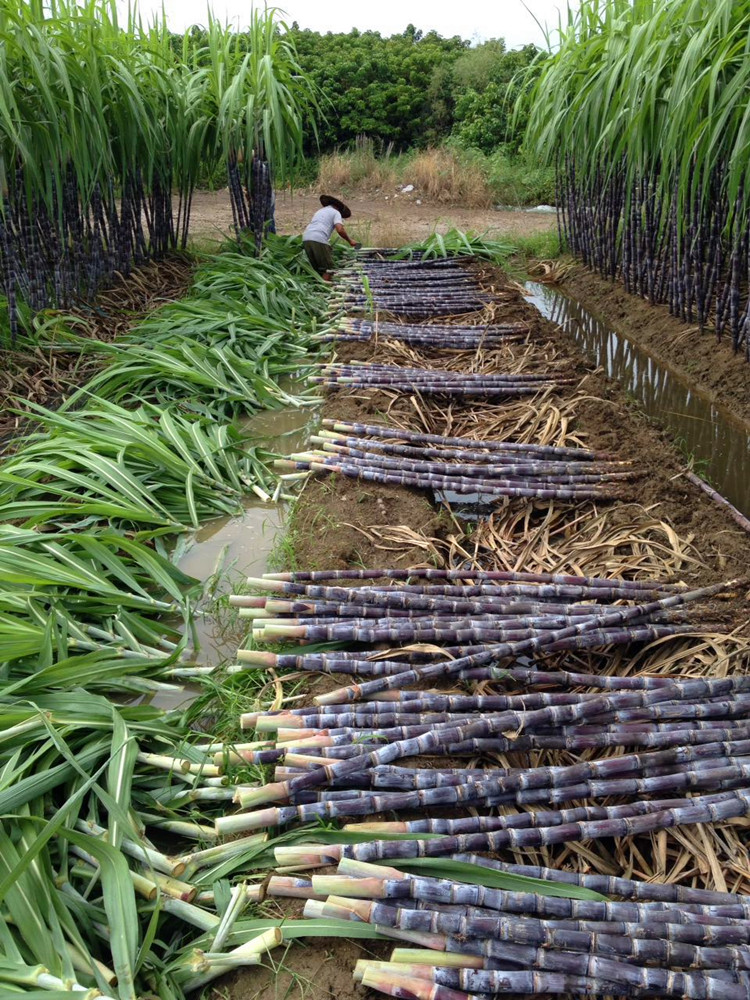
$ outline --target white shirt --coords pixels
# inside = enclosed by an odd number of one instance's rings
[[[322,243],[328,243],[336,225],[342,224],[342,216],[340,212],[332,206],[328,206],[318,210],[313,216],[303,235],[303,241],[312,241]]]

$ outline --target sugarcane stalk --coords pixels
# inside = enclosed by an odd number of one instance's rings
[[[743,785],[750,775],[750,765],[724,758],[715,758],[716,767],[698,768],[694,770],[675,770],[652,776],[574,781],[561,778],[558,786],[554,781],[510,792],[485,791],[489,782],[474,782],[465,786],[453,786],[409,792],[373,793],[358,792],[347,798],[260,810],[244,815],[241,830],[284,825],[294,821],[307,822],[319,817],[335,818],[360,816],[375,813],[433,806],[447,806],[456,803],[475,803],[489,807],[511,802],[518,806],[543,802],[552,805],[573,799],[602,798],[606,796],[660,794],[670,791],[696,790],[707,788],[731,788],[738,784]],[[536,773],[545,769],[521,772],[518,783],[544,780],[541,775],[537,778]],[[508,829],[506,825],[488,822],[487,830]],[[618,814],[614,818],[620,820],[628,817]]]
[[[264,573],[262,579],[283,582],[317,582],[325,580],[408,580],[416,578],[426,580],[465,580],[498,581],[514,583],[539,583],[551,585],[580,586],[590,588],[615,586],[632,590],[686,590],[685,584],[674,584],[663,581],[643,581],[569,575],[497,570],[417,568],[351,569],[341,569]],[[263,598],[252,598],[259,601]]]
[[[359,899],[348,901],[352,910],[361,920],[404,930],[443,934],[454,939],[468,938],[472,947],[486,939],[502,941],[504,959],[520,966],[536,964],[535,953],[542,949],[554,954],[562,952],[583,953],[634,963],[672,965],[704,969],[746,969],[750,958],[743,948],[728,944],[715,947],[708,947],[686,943],[674,937],[664,938],[657,935],[657,928],[668,926],[660,924],[650,928],[653,934],[635,937],[616,934],[613,929],[603,933],[586,929],[570,929],[557,926],[556,922],[525,916],[522,920],[500,916],[486,917],[398,907],[376,901]],[[723,942],[725,928],[714,928],[714,936]],[[331,900],[340,906],[343,897],[331,895]],[[581,922],[581,927],[588,927],[587,922]]]
[[[309,879],[274,875],[270,877],[266,886],[266,895],[319,900],[326,898],[315,893]]]
[[[712,596],[737,585],[737,580],[718,585],[676,595],[646,604],[611,611],[600,616],[593,616],[580,624],[515,643],[511,642],[490,647],[485,652],[444,663],[423,667],[418,667],[393,677],[380,678],[347,688],[339,689],[313,699],[317,705],[363,697],[393,687],[400,687],[438,675],[451,676],[463,670],[484,665],[507,656],[515,656],[537,651],[554,642],[571,639],[583,632],[620,624],[630,620],[646,617],[658,611]]]
[[[322,423],[323,427],[337,432],[414,441],[423,444],[453,445],[462,446],[467,445],[474,446],[478,443],[475,438],[461,437],[448,437],[411,431],[379,425],[364,424],[323,418]],[[482,441],[482,447],[491,450],[531,451],[556,457],[568,457],[579,458],[586,454],[606,460],[610,457],[608,453],[600,452],[587,452],[583,449],[573,447],[530,444],[512,442]]]
[[[744,905],[750,904],[750,896],[741,894],[692,887],[674,883],[649,882],[591,873],[575,873],[563,870],[536,866],[509,864],[471,854],[457,854],[454,860],[513,874],[586,887],[607,896],[620,896],[627,900],[645,900],[672,903],[679,902],[687,904],[714,905],[740,903]],[[388,868],[388,872],[397,872],[398,878],[403,874],[394,869]],[[383,866],[370,865],[369,869],[379,869]],[[347,870],[351,863],[346,860]],[[377,873],[370,870],[369,874]]]
[[[216,929],[220,922],[220,917],[188,902],[171,897],[164,897],[161,901],[161,908],[166,912],[204,931],[211,931]]]
[[[557,827],[520,830],[509,830],[438,838],[433,840],[382,842],[343,846],[339,857],[345,855],[359,860],[402,859],[479,851],[493,852],[508,847],[517,851],[529,847],[584,840],[638,835],[656,830],[697,823],[721,823],[727,819],[750,814],[750,798],[744,790],[735,790],[730,797],[714,802],[712,796],[702,796],[691,800],[691,805],[626,819],[583,822]],[[335,850],[329,845],[328,852]]]

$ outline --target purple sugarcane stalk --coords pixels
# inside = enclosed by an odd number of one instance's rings
[[[529,970],[517,971],[508,971],[441,968],[431,969],[430,980],[436,984],[453,990],[464,991],[463,1000],[472,1000],[467,996],[510,994],[541,996],[546,994],[576,996],[611,996],[615,993],[623,993],[627,987],[587,976],[575,976],[562,973]],[[724,1000],[736,1000],[739,991],[748,988],[743,984],[727,983],[728,991]],[[627,989],[627,996],[655,996],[654,992],[639,990],[631,984]],[[673,973],[674,996],[681,996],[680,973]],[[691,988],[696,991],[700,982],[701,973],[692,973]],[[449,998],[442,994],[433,996],[430,1000],[457,1000],[456,996]],[[706,978],[717,979],[713,970],[707,970],[704,974]],[[379,989],[377,985],[368,979],[366,985]],[[700,1000],[709,1000],[710,994],[703,993]],[[714,993],[713,998],[719,997],[720,993]]]
[[[454,940],[466,938],[472,941],[472,949],[487,939],[502,942],[505,960],[521,966],[536,965],[538,950],[547,950],[553,956],[563,952],[590,954],[625,962],[706,969],[747,970],[750,959],[750,950],[724,941],[723,928],[714,928],[715,936],[722,943],[714,947],[690,944],[675,937],[619,935],[611,931],[601,933],[585,929],[578,930],[558,928],[554,922],[541,920],[528,916],[517,918],[468,916],[400,907],[376,901],[352,900],[350,904],[354,913],[364,921],[410,932],[443,934]],[[742,937],[737,928],[733,928],[735,936]],[[339,904],[339,895],[334,900]],[[727,937],[731,941],[731,930]]]
[[[248,578],[248,583],[260,588],[306,600],[310,599],[330,602],[399,608],[432,609],[434,600],[445,597],[456,598],[487,597],[494,599],[526,598],[535,602],[557,601],[578,602],[586,600],[610,601],[635,598],[652,601],[670,597],[687,598],[687,602],[700,599],[692,595],[703,596],[704,591],[682,591],[676,594],[665,593],[661,585],[641,591],[636,595],[618,581],[611,581],[606,585],[591,586],[575,584],[541,584],[521,583],[493,584],[481,589],[474,587],[450,587],[447,594],[424,593],[407,586],[397,588],[347,587],[333,587],[264,578]],[[718,586],[728,588],[734,585],[732,581]]]
[[[636,729],[630,726],[613,726],[605,716],[599,732],[581,734],[573,727],[564,727],[516,737],[501,737],[482,739],[471,739],[448,745],[432,753],[447,756],[474,756],[485,753],[515,753],[535,750],[568,749],[572,751],[625,747],[647,750],[665,749],[676,746],[701,746],[714,742],[747,738],[750,727],[746,722],[718,721],[704,729],[691,722],[666,725],[642,725]],[[365,755],[384,744],[381,740],[363,741],[331,746],[304,745],[300,748],[309,760],[316,759],[316,766],[322,766],[330,760],[344,760]],[[263,751],[242,753],[246,760],[258,763],[276,760],[285,753],[288,764],[299,755],[291,745],[274,751]]]
[[[460,463],[397,457],[391,458],[363,448],[356,448],[325,442],[322,451],[290,456],[303,462],[309,455],[317,455],[323,462],[329,454],[332,461],[337,456],[344,456],[348,464],[371,465],[386,469],[477,478],[485,478],[495,468],[499,482],[522,484],[537,479],[560,485],[573,485],[628,480],[640,475],[635,469],[604,469],[590,468],[585,472],[549,470],[540,463],[538,467],[531,465],[519,466]]]
[[[477,805],[487,808],[503,804],[526,805],[542,803],[552,806],[574,799],[604,798],[611,796],[642,796],[676,791],[729,788],[740,784],[749,795],[750,766],[743,757],[736,763],[724,756],[711,761],[719,766],[682,770],[676,768],[644,777],[571,780],[567,781],[561,776],[545,785],[535,784],[529,788],[520,787],[499,791],[487,788],[492,783],[479,781],[461,786],[450,786],[406,792],[372,793],[353,791],[348,798],[258,810],[253,814],[254,824],[247,829],[269,826],[282,826],[294,822],[307,822],[320,818],[341,818],[432,807],[450,807],[457,803]],[[519,781],[537,778],[537,772],[545,772],[548,768],[540,768],[518,774]],[[507,774],[508,780],[517,775]]]
[[[424,474],[420,476],[407,473],[387,472],[374,468],[366,468],[350,464],[325,464],[320,462],[300,463],[286,463],[302,470],[308,468],[314,472],[335,473],[346,477],[399,486],[412,486],[417,488],[492,496],[504,496],[543,499],[596,499],[615,498],[621,495],[616,490],[602,486],[596,487],[592,486],[579,488],[546,486],[523,487],[519,486],[500,486],[495,482],[479,480],[466,480]]]
[[[563,870],[537,866],[510,864],[471,854],[458,854],[454,860],[512,874],[582,886],[608,896],[620,896],[627,900],[640,900],[670,903],[694,904],[713,906],[735,903],[750,907],[750,896],[742,894],[697,888],[671,883],[649,882],[591,873],[575,873]]]
[[[257,789],[256,803],[287,798],[299,789],[326,783],[330,779],[380,764],[388,764],[400,758],[428,753],[442,746],[458,743],[464,740],[498,735],[509,729],[513,731],[529,726],[540,728],[561,725],[584,720],[613,710],[647,705],[669,700],[677,691],[675,687],[666,687],[652,691],[620,693],[616,695],[605,695],[577,705],[553,706],[528,712],[506,712],[489,721],[478,721],[465,727],[437,727],[429,733],[414,739],[391,744],[361,757],[324,766],[286,782],[267,785]],[[685,682],[679,686],[679,696],[696,700],[706,693],[705,683],[700,679]],[[734,691],[734,680],[725,678],[718,683],[723,683],[727,692]],[[721,693],[717,683],[713,686],[712,694]],[[336,702],[340,698],[329,698]]]
[[[405,660],[373,660],[360,657],[373,655],[361,652],[322,654],[278,654],[249,651],[248,661],[268,666],[322,672],[377,676],[402,673],[407,667],[406,656],[411,661],[431,659],[437,661],[436,654],[405,654]],[[695,625],[662,625],[635,626],[625,629],[594,630],[576,639],[575,648],[580,650],[598,646],[649,642],[663,637],[696,634]],[[516,669],[488,668],[460,672],[460,678],[516,680]],[[444,647],[446,653],[461,656],[483,651],[484,645]],[[638,688],[638,684],[618,684],[620,680],[627,682],[638,678],[602,677],[611,683],[599,685],[613,688]],[[569,648],[569,640],[562,640],[551,645],[546,652],[554,652]],[[423,693],[393,690],[379,695],[418,695]],[[666,675],[652,680],[667,683],[675,679]],[[563,679],[569,675],[565,672],[559,672]]]
[[[597,734],[579,735],[566,730],[549,736],[542,734],[516,738],[474,739],[448,745],[435,752],[448,756],[474,756],[486,752],[503,753],[543,749],[565,749],[573,751],[613,747],[637,747],[643,749],[661,749],[677,746],[699,746],[719,741],[750,738],[750,726],[739,724],[735,729],[731,724],[717,723],[718,728],[697,731],[691,728],[671,728],[667,731],[636,731],[611,728]],[[333,747],[306,747],[304,755],[284,748],[272,750],[242,752],[243,758],[252,763],[266,764],[284,761],[291,767],[296,767],[303,772],[320,768],[332,761],[343,761],[368,755],[383,745],[375,742]],[[333,780],[336,787],[345,787],[349,777]],[[399,785],[405,789],[413,786]]]
[[[315,642],[342,641],[372,644],[413,642],[440,643],[518,643],[552,634],[560,638],[559,633],[569,627],[582,628],[595,617],[551,616],[547,619],[530,619],[527,625],[523,620],[510,620],[505,623],[499,618],[489,619],[434,619],[420,620],[398,619],[394,621],[361,619],[333,624],[289,624],[266,626],[258,630],[256,637],[264,641],[303,639]]]
[[[461,614],[534,615],[558,614],[575,615],[591,615],[597,606],[590,603],[561,603],[525,601],[500,597],[494,598],[489,594],[477,599],[467,598],[457,599],[429,597],[430,606],[425,608],[385,609],[379,606],[375,607],[364,601],[360,603],[338,603],[331,601],[276,600],[272,598],[266,600],[264,609],[270,614],[292,615],[347,616],[380,617],[393,614],[397,611],[411,615],[427,615],[435,612]]]
[[[728,584],[717,584],[711,587],[675,595],[646,604],[615,610],[587,620],[583,623],[515,643],[510,642],[491,647],[483,653],[457,659],[450,662],[417,667],[398,675],[378,679],[338,690],[314,699],[316,704],[324,704],[337,701],[355,700],[392,687],[402,687],[437,676],[448,677],[465,670],[490,664],[494,660],[536,652],[558,641],[575,637],[586,631],[621,624],[627,621],[648,616],[655,612],[711,596],[735,585],[736,581],[732,581]]]
[[[516,850],[562,843],[639,835],[662,829],[701,823],[721,823],[728,819],[750,814],[750,793],[738,789],[731,798],[716,802],[709,796],[694,799],[689,806],[625,819],[582,822],[553,827],[503,831],[439,838],[435,840],[377,841],[364,844],[341,846],[341,856],[367,861],[453,855],[459,852],[494,852],[506,848]]]
[[[706,903],[647,901],[643,902],[578,899],[514,890],[493,888],[446,879],[402,873],[393,868],[350,861],[343,859],[335,876],[313,876],[312,885],[318,893],[354,898],[390,900],[396,906],[416,900],[424,904],[426,908],[450,906],[455,910],[441,912],[460,912],[460,908],[478,910],[484,914],[513,914],[543,918],[549,921],[597,922],[625,922],[647,926],[654,925],[662,932],[665,924],[681,927],[699,926],[698,934],[710,933],[712,927],[729,928],[744,934],[750,933],[750,916],[746,897],[696,890],[710,895],[728,896],[734,902]]]
[[[439,435],[415,432],[397,428],[327,419],[322,419],[323,426],[333,431],[353,434],[413,441],[423,444],[451,445],[476,447],[479,439],[464,437],[446,437]],[[506,450],[535,452],[556,457],[565,457],[582,458],[588,456],[599,459],[607,460],[611,457],[609,453],[588,451],[584,449],[572,447],[530,444],[524,444],[513,442],[482,440],[481,446],[490,450]]]
[[[400,833],[452,835],[503,829],[518,829],[539,826],[552,826],[570,822],[578,822],[591,820],[618,819],[688,805],[691,799],[660,799],[617,806],[606,806],[590,805],[558,810],[541,810],[508,815],[475,815],[450,819],[429,818],[420,820],[347,824],[343,829],[374,834],[383,833]]]
[[[414,447],[375,440],[336,436],[329,432],[324,432],[325,436],[313,435],[310,439],[311,444],[320,444],[324,450],[347,454],[366,454],[381,453],[385,455],[404,456],[404,460],[415,461],[455,459],[473,466],[477,464],[486,471],[487,465],[491,464],[507,475],[539,474],[543,473],[572,475],[577,474],[609,473],[627,470],[633,465],[629,462],[571,461],[556,461],[542,460],[534,457],[520,458],[517,452],[502,453],[477,450],[446,449]]]
[[[264,573],[264,579],[286,582],[315,582],[334,579],[358,580],[373,579],[409,580],[415,578],[427,580],[468,580],[500,581],[512,583],[535,583],[592,588],[602,587],[606,589],[615,586],[619,588],[639,591],[646,590],[650,593],[666,590],[685,590],[684,585],[667,583],[663,581],[636,581],[557,574],[535,573],[516,571],[487,571],[472,569],[447,569],[414,568],[410,569],[355,569]]]
[[[406,993],[392,992],[401,986],[395,979],[407,977],[409,997],[422,1000],[475,1000],[479,996],[488,997],[504,994],[528,995],[532,996],[563,995],[570,997],[612,995],[616,988],[613,984],[585,976],[570,976],[562,973],[527,970],[484,970],[392,963],[388,969],[365,969],[362,981],[364,985],[390,995],[406,997]],[[412,978],[425,979],[441,988],[440,992],[427,994],[415,993],[412,988]],[[628,990],[628,996],[639,995],[633,990]],[[450,996],[442,990],[450,990]]]

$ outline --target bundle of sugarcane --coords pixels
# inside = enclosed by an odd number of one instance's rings
[[[332,305],[336,311],[343,309],[362,312],[368,312],[373,309],[397,316],[402,316],[414,319],[426,319],[437,316],[462,315],[481,311],[492,302],[491,297],[478,292],[457,290],[445,290],[436,295],[421,293],[410,298],[406,293],[379,293],[375,296],[362,293],[351,293],[341,297],[332,297]]]
[[[677,723],[610,724],[607,720],[628,717],[628,712],[603,712],[601,697],[515,713],[531,719],[529,734],[536,735],[536,717],[547,723],[539,735],[552,734],[551,747],[536,745],[532,737],[520,740],[527,749],[576,749],[576,727],[552,727],[548,720],[556,714],[593,721],[585,730],[614,736],[613,745],[628,744],[633,733],[637,742],[665,746],[566,766],[496,768],[482,772],[434,773],[421,769],[411,777],[400,768],[392,775],[388,766],[354,781],[346,777],[346,768],[372,753],[371,749],[419,738],[436,730],[450,730],[452,735],[468,728],[493,725],[511,712],[437,717],[438,721],[390,729],[284,730],[278,732],[277,749],[308,751],[323,746],[344,746],[358,750],[336,761],[321,759],[303,769],[287,772],[294,764],[285,759],[284,772],[292,775],[277,783],[292,789],[286,797],[287,805],[246,811],[216,819],[218,835],[330,819],[367,817],[382,813],[458,808],[463,812],[452,818],[430,816],[416,820],[359,823],[346,828],[367,835],[406,834],[416,839],[435,834],[441,838],[411,846],[419,853],[447,854],[459,849],[485,850],[514,849],[575,840],[575,826],[586,826],[583,837],[607,836],[606,829],[627,831],[628,823],[655,822],[657,830],[665,812],[697,806],[733,809],[750,794],[750,732],[747,723],[730,720],[714,730],[681,729]],[[341,781],[318,792],[308,779],[342,767]],[[255,804],[259,790],[250,788],[238,791],[235,801],[246,808]],[[493,812],[498,806],[537,807],[539,811],[500,815]],[[737,696],[737,707],[746,718],[750,698]],[[614,796],[631,801],[618,805],[601,805],[602,801]],[[701,734],[701,740],[685,745],[684,733]],[[504,738],[505,752],[517,752],[512,738]],[[632,696],[607,699],[610,705],[632,700]],[[661,718],[658,710],[643,714],[648,718]],[[679,700],[683,689],[667,692]],[[750,800],[742,802],[739,814],[744,814]],[[570,808],[572,801],[587,803]]]
[[[333,363],[321,365],[321,374],[310,379],[314,383],[321,384],[330,389],[352,388],[381,389],[399,392],[474,398],[508,398],[534,395],[548,389],[554,389],[573,383],[575,379],[554,374],[530,373],[466,373],[434,369],[409,368],[377,363],[354,362],[350,363]]]
[[[252,619],[255,638],[264,641],[292,640],[377,642],[440,642],[448,644],[451,656],[479,653],[489,642],[518,641],[540,635],[555,644],[567,643],[566,649],[593,634],[598,643],[628,641],[632,627],[650,639],[696,626],[679,624],[684,614],[674,607],[705,595],[706,591],[687,593],[661,581],[635,581],[555,575],[468,570],[368,570],[364,569],[272,574],[248,579],[248,585],[268,593],[262,596],[241,595],[229,597],[241,616]],[[323,669],[338,661],[342,672],[387,676],[403,674],[409,664],[396,660],[368,661],[366,654],[315,654],[307,669]],[[304,668],[306,657],[247,652],[247,658],[261,664],[292,665]],[[371,581],[376,585],[332,586],[324,583]],[[575,632],[561,637],[556,633],[573,625]],[[436,660],[433,654],[418,654],[420,659]]]
[[[344,281],[364,275],[369,279],[378,277],[393,280],[425,277],[436,275],[465,275],[469,273],[456,259],[445,259],[423,260],[419,254],[407,260],[384,259],[382,254],[370,254],[366,251],[359,253],[352,265],[337,272],[338,280]]]
[[[497,441],[491,442],[421,435],[368,425],[325,422],[337,430],[324,429],[310,440],[317,448],[276,460],[275,467],[282,471],[281,481],[295,481],[317,472],[336,472],[349,477],[487,498],[505,497],[532,497],[542,499],[605,499],[622,495],[626,482],[640,474],[627,463],[611,461],[607,457],[581,449],[528,446]],[[452,447],[455,441],[466,443],[466,447]],[[383,440],[383,435],[390,435],[392,440]]]
[[[433,751],[447,754],[627,745],[657,747],[716,741],[731,732],[742,737],[742,718],[749,704],[744,679],[697,681],[662,678],[620,679],[523,667],[493,668],[499,658],[529,653],[642,641],[699,630],[698,621],[675,623],[674,607],[717,594],[725,584],[686,593],[664,584],[522,574],[479,574],[473,586],[328,587],[269,578],[249,581],[252,586],[287,595],[287,601],[245,596],[230,599],[254,620],[256,640],[343,640],[365,642],[470,642],[476,645],[448,645],[443,654],[437,649],[392,653],[384,660],[370,659],[368,652],[296,655],[241,651],[240,659],[253,664],[361,674],[373,679],[315,697],[316,707],[276,715],[242,717],[243,726],[278,733],[275,747],[266,743],[256,762],[289,761],[288,753],[300,750],[338,759],[361,756],[379,744],[417,740],[418,753],[425,750],[418,740],[430,732]],[[490,676],[494,674],[529,686],[562,687],[563,692],[481,698],[402,692],[406,685],[434,678]],[[571,687],[614,688],[618,693],[613,703],[596,694],[571,693]],[[388,577],[388,570],[332,571],[332,577]],[[509,712],[524,730],[523,738],[512,738],[495,726],[508,721]],[[413,574],[466,580],[471,579],[470,571],[419,571]],[[364,695],[378,700],[357,706],[349,704]],[[613,606],[611,601],[638,600],[646,603]],[[689,701],[697,693],[709,699],[703,705]],[[455,619],[456,614],[475,614],[477,618]],[[393,577],[406,576],[412,571],[393,571]],[[505,582],[517,576],[526,582]]]
[[[406,874],[398,869],[343,859],[335,876],[314,876],[308,884],[296,886],[298,895],[307,897],[304,913],[309,917],[330,916],[375,925],[387,935],[422,947],[418,949],[395,948],[389,962],[362,960],[355,966],[354,979],[387,995],[433,1000],[469,1000],[476,996],[504,994],[610,995],[614,993],[731,1000],[747,997],[750,986],[750,900],[744,896],[619,879],[604,879],[626,900],[613,902],[580,888],[582,899],[541,893],[565,890],[567,873],[542,869],[552,882],[536,891],[515,868],[476,858],[450,866],[438,876]],[[493,887],[505,884],[517,879],[525,892]],[[466,872],[471,882],[459,879]]]
[[[339,273],[332,302],[337,308],[370,309],[374,308],[398,315],[421,317],[466,313],[481,310],[491,301],[491,297],[480,291],[475,277],[457,264],[442,261],[417,263],[387,262],[359,263],[355,269]]]
[[[509,460],[503,453],[512,453],[516,458],[526,456],[545,460],[564,459],[575,461],[608,461],[612,459],[611,453],[592,451],[577,447],[546,445],[513,441],[484,440],[468,437],[439,435],[380,425],[359,423],[325,418],[322,422],[323,427],[338,434],[407,442],[411,445],[426,445],[444,448],[455,448],[469,450],[472,455],[449,456],[496,463]],[[482,460],[478,454],[484,452],[493,453]],[[401,450],[393,453],[406,454],[412,453]],[[374,447],[374,442],[368,442],[368,446]],[[379,445],[381,451],[385,446]]]
[[[422,347],[461,350],[475,349],[480,347],[489,349],[498,347],[510,342],[515,342],[525,337],[529,331],[528,325],[523,323],[489,324],[476,326],[424,325],[411,325],[380,321],[359,320],[348,316],[337,331],[323,335],[319,338],[321,342],[341,341],[366,342],[380,337]]]
[[[388,292],[392,290],[405,291],[409,293],[422,290],[439,291],[443,289],[477,289],[477,282],[472,276],[461,268],[455,268],[448,271],[433,272],[431,268],[425,268],[402,275],[382,275],[366,269],[364,279],[358,275],[345,276],[337,281],[337,288],[347,293],[360,292],[367,286],[373,291],[381,291]]]

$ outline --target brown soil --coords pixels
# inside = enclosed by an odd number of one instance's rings
[[[352,211],[352,218],[346,224],[351,236],[368,245],[394,246],[428,237],[436,228],[443,231],[453,227],[499,236],[524,236],[556,230],[555,214],[505,210],[470,209],[422,200],[422,204],[417,206],[415,194],[401,195],[395,190],[389,194],[364,194],[348,198],[347,203]],[[232,229],[232,215],[228,189],[215,191],[196,191],[191,208],[191,238],[199,240],[220,240]],[[299,191],[294,193],[284,192],[277,194],[276,213],[278,231],[283,234],[302,233],[313,213],[319,208],[318,193],[314,191]]]
[[[729,406],[736,415],[750,422],[750,392],[748,388],[748,366],[734,353],[727,337],[718,342],[712,329],[701,332],[697,326],[686,325],[671,315],[666,305],[652,305],[638,296],[627,293],[622,284],[607,281],[577,264],[565,280],[564,288],[587,308],[637,344],[642,346],[659,361],[669,366],[716,402]]]
[[[210,1000],[347,1000],[355,998],[362,1000],[364,990],[353,982],[352,973],[358,959],[373,958],[386,961],[394,943],[386,944],[378,942],[323,938],[312,938],[307,941],[292,944],[285,954],[280,951],[269,956],[268,961],[273,963],[273,967],[241,970],[223,980]]]

